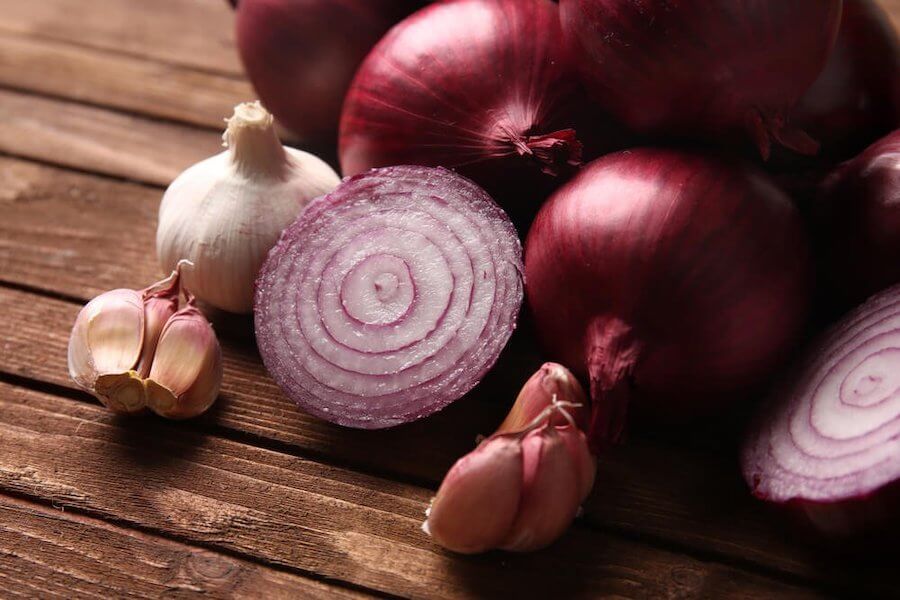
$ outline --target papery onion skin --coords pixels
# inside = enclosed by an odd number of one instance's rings
[[[372,51],[358,71],[346,99],[341,120],[339,152],[343,175],[352,175],[373,167],[395,164],[418,164],[453,168],[480,184],[510,211],[515,203],[537,202],[541,196],[535,189],[555,180],[553,175],[564,175],[580,163],[582,141],[581,117],[588,109],[575,75],[575,65],[563,42],[558,7],[548,0],[452,0],[425,7],[393,28]],[[600,120],[599,111],[591,110],[592,119]]]
[[[837,168],[823,183],[813,214],[823,278],[829,299],[839,307],[845,308],[863,300],[870,295],[900,281],[900,130],[896,130],[864,151],[861,155]]]
[[[488,195],[470,180],[444,169],[415,166],[379,168],[346,180],[333,192],[313,202],[284,233],[264,264],[257,282],[255,314],[257,342],[266,367],[287,395],[312,414],[345,426],[373,429],[398,425],[438,411],[471,390],[494,363],[514,330],[523,295],[521,247],[510,220]]]
[[[900,396],[900,287],[895,286],[877,295],[847,315],[809,349],[759,414],[748,433],[742,453],[743,474],[755,497],[797,509],[821,533],[839,537],[871,532],[900,524]]]
[[[284,125],[305,142],[334,144],[343,98],[357,67],[382,35],[395,23],[424,3],[411,0],[240,0],[236,5],[236,43],[249,79],[264,105]]]
[[[580,73],[597,104],[640,134],[669,135],[729,142],[736,139],[753,141],[763,158],[768,158],[773,142],[806,154],[816,153],[816,142],[788,123],[789,112],[822,70],[837,34],[842,0],[565,0],[560,1],[563,31],[580,56]]]
[[[831,164],[850,158],[887,133],[900,126],[900,44],[896,30],[882,8],[873,0],[844,0],[841,26],[834,49],[822,73],[790,115],[794,123],[820,142],[821,146],[817,161]]]
[[[810,256],[802,222],[790,200],[763,174],[752,168],[672,150],[645,148],[613,154],[592,162],[548,200],[537,216],[526,241],[527,296],[540,337],[552,358],[590,378],[594,417],[590,440],[596,446],[622,438],[626,408],[632,398],[644,414],[663,420],[684,420],[723,406],[739,397],[739,392],[767,376],[791,348],[806,318],[810,283]]]

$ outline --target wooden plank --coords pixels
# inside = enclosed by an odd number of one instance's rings
[[[814,593],[733,568],[575,529],[547,552],[523,555],[495,554],[467,558],[444,552],[432,544],[417,528],[430,491],[349,472],[243,444],[195,434],[182,427],[155,420],[122,420],[90,405],[0,384],[0,489],[152,530],[169,532],[184,539],[403,596],[450,598],[551,593],[558,596],[616,594],[634,597],[705,596],[753,598],[812,597]]]
[[[103,109],[0,89],[0,151],[23,157],[84,170],[88,170],[166,187],[185,167],[222,150],[221,136],[215,132],[148,120]]]
[[[202,593],[217,597],[286,599],[302,597],[363,598],[365,594],[316,581],[230,556],[113,525],[78,514],[0,495],[0,577],[5,595],[41,598],[187,598]]]
[[[224,0],[91,0],[88,7],[83,0],[41,0],[37,2],[23,2],[19,0],[0,0],[0,28],[35,38],[44,38],[102,50],[110,54],[124,54],[231,74],[241,74],[241,66],[234,47],[233,13]]]
[[[133,185],[107,181],[14,160],[0,160],[0,178],[7,182],[7,194],[0,196],[0,211],[10,217],[0,224],[0,272],[9,281],[87,298],[113,287],[142,287],[158,276],[152,251],[158,191]],[[500,420],[522,379],[540,363],[524,336],[519,336],[498,369],[472,394],[432,418],[390,431],[368,432],[338,428],[297,411],[266,374],[253,348],[248,321],[217,319],[226,361],[222,397],[205,422],[302,448],[307,454],[435,485],[454,459],[469,450],[476,434],[489,432]],[[785,540],[780,525],[751,500],[737,474],[734,454],[710,455],[635,440],[602,460],[597,493],[587,507],[588,518],[597,525],[648,534],[814,579],[823,575],[804,546]],[[78,306],[7,289],[0,296],[0,368],[8,372],[71,387],[65,367],[65,346]]]
[[[152,62],[117,53],[73,46],[50,40],[29,38],[0,31],[0,86],[35,92],[216,129],[221,129],[224,117],[230,115],[235,104],[256,97],[250,86],[244,79],[205,72],[177,65]],[[43,6],[45,2],[20,2],[9,0],[15,6]],[[76,27],[79,20],[66,17]],[[150,8],[153,3],[140,3]]]

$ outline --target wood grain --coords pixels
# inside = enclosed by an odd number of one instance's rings
[[[50,40],[5,33],[0,29],[0,86],[44,94],[220,130],[225,116],[230,115],[235,104],[255,98],[255,94],[247,82],[241,79],[198,70],[178,65],[154,62],[122,54],[75,46]],[[43,6],[43,1],[26,3],[10,0],[17,6]],[[140,6],[150,6],[149,2]]]
[[[0,384],[0,488],[152,531],[168,531],[188,541],[264,559],[289,568],[313,572],[399,595],[435,598],[553,594],[558,597],[616,594],[638,597],[702,597],[714,590],[718,598],[813,597],[813,593],[725,566],[700,561],[641,545],[574,529],[550,550],[526,555],[494,554],[476,557],[454,556],[437,548],[417,529],[429,491],[365,476],[243,444],[195,434],[181,427],[153,420],[123,421],[94,406]]]
[[[786,521],[765,511],[748,497],[733,460],[661,445],[637,438],[600,461],[597,489],[585,506],[584,524],[645,539],[665,541],[709,555],[731,558],[747,565],[760,565],[814,581],[826,581],[835,587],[877,589],[889,569],[877,566],[864,573],[858,568],[840,568],[814,557],[805,545],[785,540]],[[446,413],[409,427],[387,432],[360,432],[337,428],[305,416],[284,400],[283,423],[296,423],[296,428],[280,433],[286,452],[300,451],[316,460],[344,462],[366,470],[386,470],[418,480],[433,489],[444,470],[443,464],[457,458],[451,448],[468,442],[478,429],[470,429],[470,421],[482,419],[485,414],[500,416],[493,406],[477,405],[470,398],[451,408],[453,419]],[[7,372],[62,386],[71,385],[66,375],[65,350],[67,331],[79,306],[21,292],[0,289],[0,363]],[[224,393],[213,413],[203,422],[269,436],[278,432],[264,430],[232,406],[232,402],[251,404],[255,398],[237,390],[241,385],[227,368]],[[185,423],[183,427],[196,430],[198,423]],[[232,352],[226,343],[226,356]]]
[[[0,495],[0,579],[4,595],[38,598],[56,597],[69,599],[88,598],[191,598],[203,593],[213,597],[286,599],[293,598],[364,598],[365,594],[323,583],[230,556],[113,525],[59,508],[51,508],[23,500]]]
[[[19,0],[0,0],[0,28],[38,39],[54,40],[74,45],[101,50],[112,55],[126,54],[162,62],[231,74],[240,74],[241,67],[234,48],[233,15],[225,0],[90,0],[89,6],[82,0],[40,0],[32,3]]]
[[[39,161],[126,178],[165,187],[188,166],[222,150],[222,136],[210,131],[148,120],[103,109],[0,89],[0,151]]]

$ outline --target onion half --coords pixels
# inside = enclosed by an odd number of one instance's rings
[[[485,192],[469,180],[441,168],[401,166],[373,170],[346,180],[333,192],[313,202],[285,232],[263,266],[257,284],[255,315],[257,341],[265,366],[287,395],[310,413],[341,425],[371,429],[389,427],[425,416],[443,408],[472,389],[494,363],[514,330],[523,295],[521,246],[510,220]]]
[[[900,287],[894,287],[871,299],[847,316],[817,343],[795,370],[789,381],[764,408],[748,435],[742,457],[744,476],[754,495],[771,502],[799,507],[817,529],[828,534],[843,535],[871,531],[873,527],[900,522],[898,486],[900,479]]]
[[[339,153],[343,174],[352,175],[374,167],[396,164],[418,164],[453,168],[481,184],[509,210],[510,187],[537,195],[533,186],[553,175],[561,174],[580,164],[582,145],[579,116],[588,110],[575,74],[575,65],[563,42],[558,6],[548,0],[450,0],[425,7],[394,27],[374,48],[359,69],[346,98],[341,119]],[[526,199],[519,195],[514,202],[521,203]],[[599,120],[596,110],[592,112],[593,121]]]
[[[789,112],[822,70],[838,32],[842,0],[679,0],[560,0],[563,30],[580,55],[578,62],[583,79],[599,105],[638,133],[729,141],[735,138],[752,140],[766,159],[774,142],[801,153],[812,154],[818,149],[816,142],[787,122]]]

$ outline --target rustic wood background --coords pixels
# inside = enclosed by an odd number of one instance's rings
[[[670,436],[640,430],[601,462],[595,491],[574,528],[549,550],[529,555],[456,556],[441,550],[419,531],[424,507],[447,467],[500,419],[518,386],[540,359],[521,334],[496,371],[474,393],[434,418],[387,432],[347,431],[308,417],[288,402],[265,373],[252,343],[248,320],[214,317],[225,348],[226,374],[221,398],[211,414],[193,422],[173,424],[155,418],[123,419],[111,415],[68,380],[65,351],[69,330],[79,307],[94,295],[114,287],[141,287],[161,276],[153,254],[156,213],[163,188],[186,166],[219,150],[222,120],[236,103],[253,97],[233,48],[232,15],[223,0],[0,0],[0,597],[361,597],[581,596],[751,598],[895,595],[893,563],[833,561],[798,539],[783,519],[749,498],[738,475],[733,449],[728,443],[673,442]],[[900,20],[900,0],[883,0],[897,24]]]

